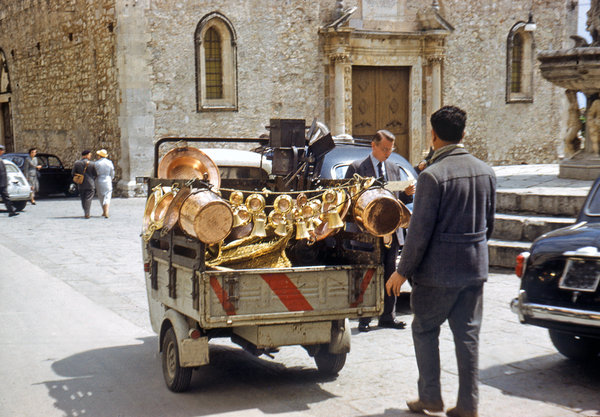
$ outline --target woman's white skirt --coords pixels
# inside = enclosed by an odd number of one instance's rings
[[[97,195],[100,201],[102,206],[109,204],[111,199],[112,191],[112,178],[109,176],[105,176],[96,178],[96,187]]]

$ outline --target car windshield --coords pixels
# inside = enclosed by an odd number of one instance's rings
[[[586,208],[585,209],[585,213],[590,216],[600,216],[600,186],[597,186],[593,192],[593,194],[589,200],[589,201]]]
[[[14,163],[20,168],[22,168],[24,164],[24,159],[22,156],[16,155],[7,155],[3,157],[9,160]]]
[[[336,166],[335,166],[334,170],[335,174],[335,178],[340,179],[341,179],[345,178],[346,172],[347,171],[350,164],[341,164]],[[399,167],[400,173],[401,178],[399,179],[402,181],[410,179],[414,176],[408,174],[405,169],[401,166],[397,165]]]
[[[18,168],[14,165],[10,164],[5,164],[6,168],[6,171],[10,173],[16,173],[20,172]]]

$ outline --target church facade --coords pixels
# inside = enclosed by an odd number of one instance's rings
[[[455,104],[468,111],[467,149],[490,164],[555,163],[561,155],[566,103],[563,90],[540,78],[536,56],[539,51],[571,47],[569,36],[577,33],[577,0],[525,0],[481,2],[450,0],[246,0],[233,2],[226,0],[24,0],[0,3],[0,141],[11,151],[23,151],[34,145],[71,163],[83,148],[107,149],[116,166],[121,195],[135,194],[135,177],[151,174],[154,143],[162,137],[221,137],[225,148],[228,137],[257,137],[264,133],[271,118],[305,119],[308,125],[315,118],[325,123],[335,135],[346,134],[369,138],[377,129],[388,129],[397,136],[396,151],[416,164],[428,150],[430,136],[429,115],[443,104]]]

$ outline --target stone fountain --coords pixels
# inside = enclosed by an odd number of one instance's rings
[[[592,38],[592,43],[588,45],[586,40],[577,36],[570,37],[575,40],[575,48],[552,51],[545,51],[538,54],[541,73],[544,78],[556,85],[566,89],[566,95],[569,103],[567,132],[564,138],[565,148],[565,158],[559,162],[559,177],[586,180],[593,180],[600,176],[600,0],[592,0],[590,8],[587,14],[587,29]],[[579,108],[577,101],[577,92],[584,93],[587,99],[585,114],[585,138],[582,149],[582,144],[578,134],[582,127]]]

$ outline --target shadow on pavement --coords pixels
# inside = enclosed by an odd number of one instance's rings
[[[149,417],[178,416],[199,416],[258,409],[265,413],[272,414],[309,410],[308,404],[320,402],[335,396],[319,387],[319,382],[327,381],[314,368],[298,367],[286,368],[283,364],[254,357],[241,349],[210,343],[210,364],[199,368],[193,374],[190,389],[187,393],[174,394],[168,390],[163,379],[160,356],[157,351],[157,337],[140,338],[142,344],[110,347],[82,352],[57,361],[52,364],[52,369],[64,379],[44,382],[57,407],[69,416],[82,415],[94,416],[115,415],[132,415]]]
[[[568,408],[577,408],[583,410],[595,410],[600,416],[600,405],[597,394],[600,390],[600,357],[584,363],[577,362],[567,359],[558,353],[495,366],[480,370],[480,383],[497,388],[510,395],[564,406]]]

